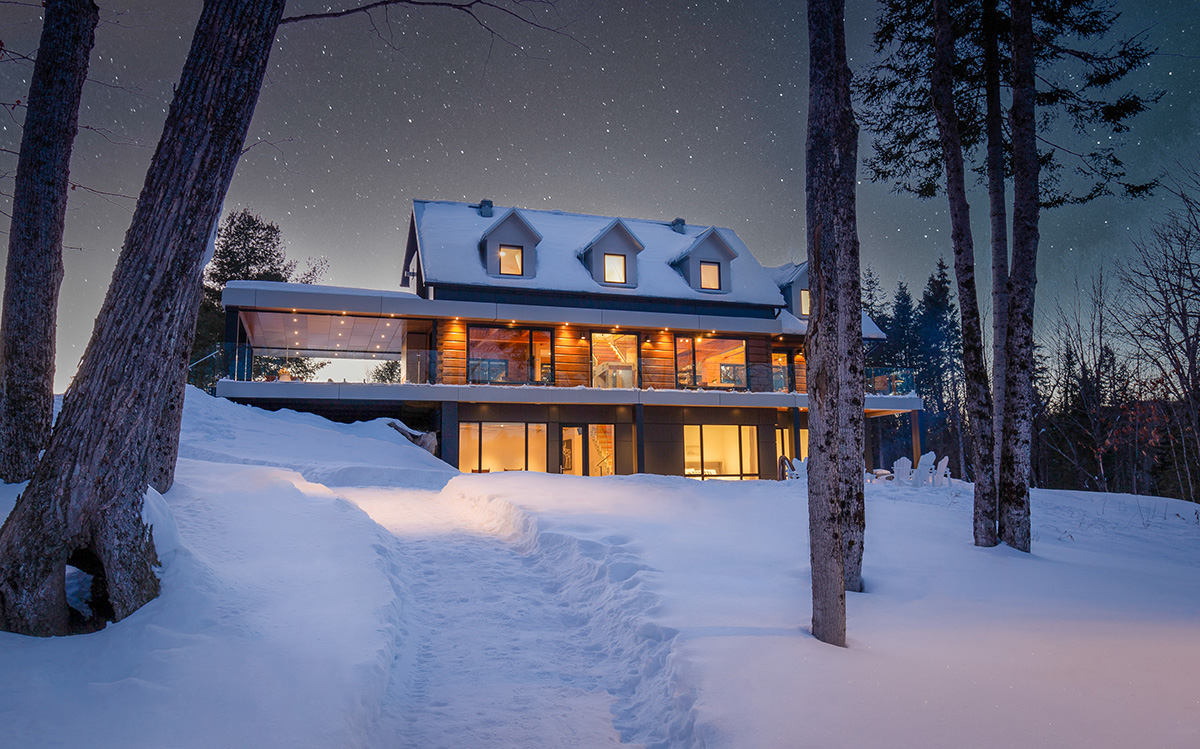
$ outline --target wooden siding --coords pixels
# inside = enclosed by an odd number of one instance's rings
[[[676,387],[674,340],[674,334],[667,332],[658,331],[643,333],[643,342],[641,346],[642,388],[671,389]]]
[[[438,369],[439,381],[446,384],[462,385],[466,383],[467,332],[465,323],[452,320],[443,320],[438,322],[437,335]]]
[[[758,392],[769,392],[773,389],[769,340],[765,338],[747,338],[747,360],[748,384],[751,391]]]
[[[554,339],[555,385],[562,387],[590,386],[590,348],[587,330],[564,326],[555,330]]]

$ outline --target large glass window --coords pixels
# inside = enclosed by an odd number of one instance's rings
[[[561,434],[561,473],[571,475],[607,476],[615,474],[615,426],[610,424],[592,424],[585,426],[563,426]]]
[[[524,470],[546,472],[547,425],[543,423],[463,422],[459,424],[459,468],[462,472],[484,473],[498,471]]]
[[[626,284],[626,256],[622,254],[610,254],[606,253],[604,256],[604,279],[606,283]]]
[[[700,261],[700,288],[708,290],[721,290],[720,275],[720,262]]]
[[[522,246],[503,245],[499,245],[499,272],[503,275],[523,275],[523,250]]]
[[[634,334],[592,333],[591,338],[591,352],[592,386],[599,388],[638,388],[638,378],[639,335]]]
[[[799,429],[799,445],[792,446],[792,429],[785,427],[776,427],[776,437],[777,457],[786,456],[795,461],[807,460],[808,454],[808,429]],[[799,447],[799,452],[795,452],[795,447]]]
[[[550,331],[513,328],[470,327],[468,331],[468,381],[472,383],[517,384],[553,384],[552,336]]]
[[[703,479],[758,479],[757,426],[733,425],[684,425],[685,476]]]
[[[787,392],[789,389],[788,354],[784,353],[771,353],[772,389],[775,392]]]
[[[676,337],[676,374],[678,384],[682,387],[697,387],[741,389],[747,388],[746,343],[744,339]]]

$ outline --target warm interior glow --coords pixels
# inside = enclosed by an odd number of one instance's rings
[[[523,275],[523,248],[519,246],[505,245],[499,245],[499,272],[503,275]]]
[[[736,479],[757,478],[758,473],[757,436],[757,427],[750,425],[684,425],[684,438],[685,475],[701,479],[709,478]]]
[[[721,290],[720,273],[720,263],[705,261],[701,261],[700,264],[701,281],[700,288],[708,290]]]
[[[626,283],[626,257],[622,254],[612,254],[606,253],[604,256],[604,279],[606,283],[611,283],[622,284]]]
[[[638,381],[638,363],[637,336],[633,334],[593,333],[591,342],[592,358],[592,386],[600,388],[636,388]]]

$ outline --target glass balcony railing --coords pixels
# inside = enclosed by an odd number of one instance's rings
[[[915,391],[915,379],[913,370],[896,368],[866,368],[866,390],[868,394],[879,395],[906,395]]]
[[[206,372],[215,382],[217,371],[228,379],[260,381],[320,381],[399,384],[494,385],[498,386],[531,385],[638,388],[637,370],[631,365],[623,369],[609,365],[598,368],[566,359],[554,363],[497,357],[467,359],[460,354],[412,349],[395,358],[383,358],[337,352],[306,352],[306,358],[261,355],[244,346],[227,346],[224,358],[217,352],[194,365],[193,376]],[[804,368],[757,363],[715,369],[714,384],[694,385],[688,378],[646,374],[640,387],[788,393],[807,391]],[[913,370],[890,368],[868,368],[866,374],[866,393],[873,395],[903,395],[914,391]]]

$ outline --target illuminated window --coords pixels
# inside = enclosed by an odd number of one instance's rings
[[[779,352],[773,352],[771,355],[772,389],[775,392],[787,392],[789,388],[788,365],[787,361],[788,357],[787,353]]]
[[[638,388],[638,371],[639,337],[635,334],[619,334],[593,333],[591,337],[592,379],[592,386],[600,388]]]
[[[679,387],[704,387],[738,389],[747,388],[746,341],[741,339],[676,337],[676,379]]]
[[[700,261],[700,288],[708,290],[721,290],[720,271],[720,263],[716,262]]]
[[[499,245],[499,272],[503,275],[523,275],[523,248],[519,246],[505,245]]]
[[[684,425],[685,475],[693,478],[739,480],[758,478],[757,427],[749,425]]]
[[[807,289],[800,289],[800,314],[807,317],[810,313],[811,303],[810,291]]]
[[[459,468],[462,472],[485,473],[503,471],[521,470],[546,472],[547,426],[543,423],[462,422],[459,426],[460,443]]]
[[[606,283],[611,283],[622,284],[626,283],[626,257],[622,254],[606,254],[604,256],[604,279]]]
[[[561,456],[560,469],[563,474],[573,475],[606,476],[615,474],[615,426],[610,424],[591,424],[586,426],[562,426],[561,431]]]
[[[467,375],[469,383],[518,384],[553,384],[552,342],[550,331],[519,328],[500,328],[471,326],[468,330],[467,353]]]

